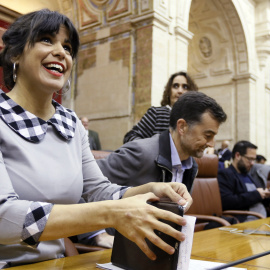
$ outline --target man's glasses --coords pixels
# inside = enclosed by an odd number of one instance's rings
[[[244,157],[251,163],[256,161],[256,158],[254,158],[243,155],[242,157]]]
[[[173,83],[172,86],[174,89],[179,89],[181,85],[182,89],[186,90],[190,90],[190,89],[189,85],[184,83],[185,84]]]

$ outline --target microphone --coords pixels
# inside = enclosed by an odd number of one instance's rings
[[[245,262],[251,260],[270,254],[270,250],[268,251],[257,254],[241,259],[228,263],[212,268],[208,269],[209,270],[219,270],[223,269],[240,264]]]

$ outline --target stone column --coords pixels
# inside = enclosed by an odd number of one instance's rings
[[[150,1],[142,1],[138,8],[138,15],[131,20],[134,27],[136,50],[135,62],[136,64],[134,95],[135,100],[134,105],[134,123],[140,120],[143,115],[150,106],[160,106],[160,102],[162,98],[163,91],[169,77],[173,73],[182,70],[187,70],[188,45],[193,35],[192,33],[187,30],[188,22],[184,23],[180,10],[181,6],[179,1],[161,1],[154,0]]]
[[[258,54],[259,64],[261,69],[263,69],[266,65],[267,61],[269,61],[270,57],[270,20],[269,16],[270,10],[270,4],[269,0],[262,0],[257,3],[255,11],[255,17],[256,23],[255,28],[256,34],[255,32],[256,42],[256,49]]]
[[[240,140],[246,140],[254,142],[256,141],[256,92],[255,83],[256,85],[256,77],[252,74],[245,74],[239,75],[234,77],[233,79],[235,83],[235,92],[234,117],[235,124],[234,133],[235,133],[234,137],[236,142]]]

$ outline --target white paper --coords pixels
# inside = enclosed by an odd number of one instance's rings
[[[116,266],[115,266],[110,262],[111,263],[100,264],[96,264],[97,267],[101,269],[110,270],[123,270],[123,269]]]
[[[185,226],[182,226],[182,232],[186,237],[186,238],[182,243],[181,241],[179,252],[178,263],[177,270],[189,270],[189,265],[191,254],[192,247],[193,241],[194,230],[196,219],[195,217],[191,216],[184,215],[183,217],[184,217],[187,223]]]

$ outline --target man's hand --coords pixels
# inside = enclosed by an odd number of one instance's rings
[[[125,198],[128,197],[140,194],[144,194],[150,192],[154,193],[154,194],[159,198],[155,200],[158,200],[162,198],[168,198],[172,201],[178,203],[178,204],[184,206],[185,204],[185,212],[188,210],[192,203],[192,198],[187,190],[186,186],[184,184],[175,182],[163,183],[153,182],[151,182],[140,186],[131,188],[127,190],[123,197]]]
[[[257,191],[261,194],[259,195],[263,198],[262,199],[270,198],[270,192],[266,187],[265,189],[261,188],[257,188]]]
[[[152,186],[151,190],[154,194],[160,198],[169,198],[174,202],[178,203],[180,205],[185,206],[184,209],[185,213],[188,210],[191,205],[193,201],[191,196],[187,190],[186,186],[184,184],[175,182],[170,182],[168,183],[149,183],[153,185]]]
[[[156,201],[160,199],[157,196],[150,192],[149,193],[135,196],[111,202],[110,208],[112,220],[108,225],[114,227],[126,237],[137,244],[138,246],[150,259],[155,260],[156,256],[149,248],[145,240],[146,238],[161,249],[170,254],[174,254],[175,249],[163,241],[153,230],[157,230],[171,236],[182,242],[185,238],[184,234],[165,223],[159,220],[167,220],[183,226],[187,224],[184,218],[171,212],[160,209],[147,203],[147,201]]]
[[[99,246],[107,248],[111,248],[113,247],[114,237],[115,236],[110,235],[106,232],[99,234],[96,236],[95,237],[96,244]]]

